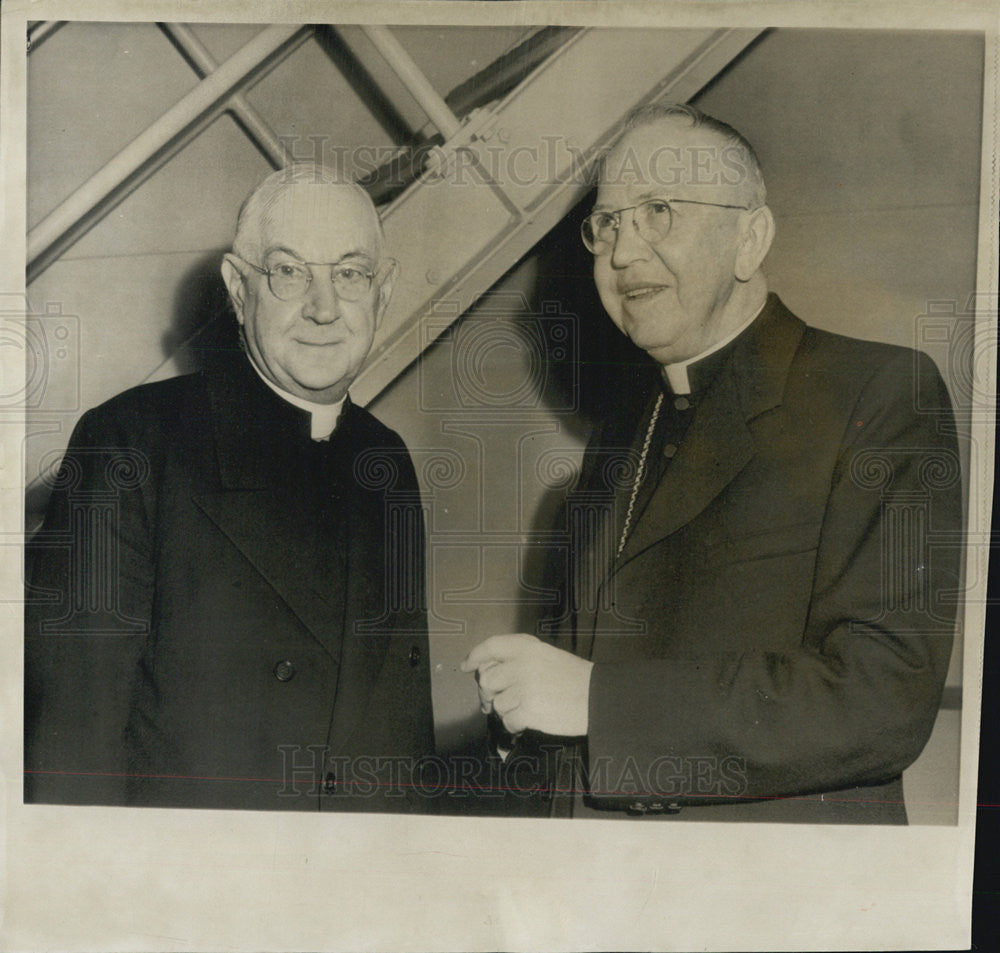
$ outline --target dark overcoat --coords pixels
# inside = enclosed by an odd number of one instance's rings
[[[935,722],[950,656],[959,592],[961,489],[959,459],[948,394],[932,360],[913,350],[856,340],[807,327],[772,294],[759,318],[735,343],[698,402],[689,426],[646,499],[640,494],[621,556],[594,559],[594,546],[616,549],[653,400],[625,401],[597,433],[586,453],[578,488],[569,501],[568,604],[556,627],[557,643],[593,660],[587,743],[576,748],[586,772],[576,813],[621,812],[666,818],[877,822],[905,822],[900,773],[920,754]],[[604,501],[614,507],[613,532],[586,516]],[[579,783],[564,774],[557,787],[566,793]]]
[[[329,444],[310,441],[308,415],[282,400],[262,382],[241,352],[224,356],[213,370],[136,388],[85,414],[76,428],[56,480],[44,525],[31,544],[25,656],[25,799],[40,802],[282,809],[408,810],[414,803],[406,772],[434,750],[424,588],[424,537],[419,492],[410,458],[400,437],[348,400]]]

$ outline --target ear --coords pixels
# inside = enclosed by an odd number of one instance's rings
[[[775,229],[773,215],[766,205],[749,213],[737,253],[734,269],[735,278],[742,282],[749,281],[761,266],[772,244]]]
[[[233,254],[225,254],[221,266],[221,274],[228,291],[229,297],[236,315],[237,320],[242,327],[244,321],[244,309],[246,293],[245,275],[241,269],[239,260]]]
[[[375,325],[379,326],[390,302],[392,294],[399,272],[399,263],[394,259],[385,259],[381,269],[380,277],[378,281],[378,297],[375,312]]]

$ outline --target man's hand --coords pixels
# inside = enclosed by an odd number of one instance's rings
[[[485,711],[493,710],[500,716],[507,731],[516,734],[527,729],[555,735],[570,736],[586,735],[588,728],[589,683],[593,663],[525,634],[491,636],[473,649],[461,665],[462,672],[476,672],[481,703]]]

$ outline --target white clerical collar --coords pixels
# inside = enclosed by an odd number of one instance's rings
[[[311,438],[315,441],[327,441],[336,427],[341,410],[345,401],[346,397],[334,403],[324,404],[308,401],[283,390],[266,378],[249,354],[251,365],[263,382],[283,400],[309,413]]]
[[[734,340],[756,320],[766,304],[766,299],[763,305],[746,321],[723,339],[704,351],[684,361],[663,365],[662,372],[673,393],[679,395],[689,395],[692,390],[689,377],[689,367],[723,348]]]

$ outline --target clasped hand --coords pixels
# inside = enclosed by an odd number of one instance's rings
[[[529,729],[553,735],[568,736],[586,735],[588,727],[589,684],[593,663],[526,634],[508,634],[490,637],[475,647],[461,664],[461,671],[476,673],[481,707],[484,713],[494,712],[502,719],[505,729],[514,734]]]

